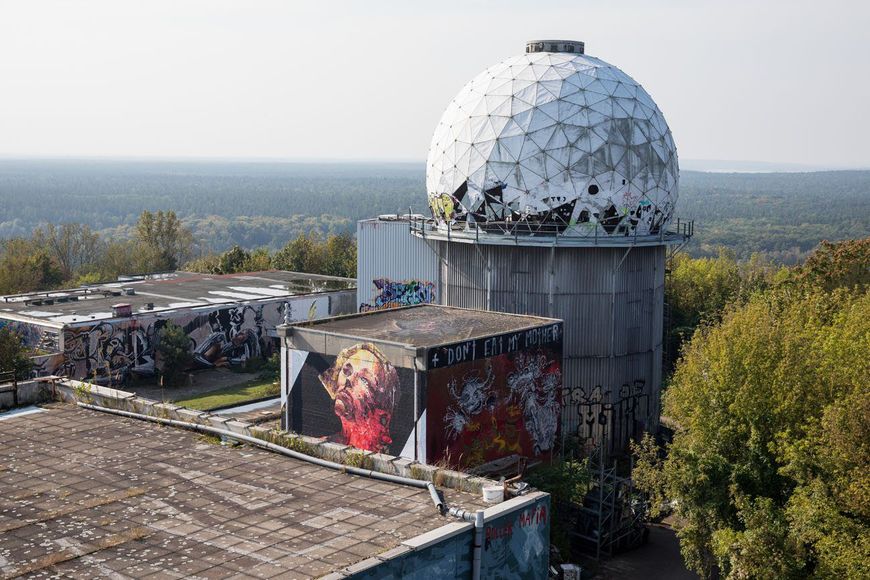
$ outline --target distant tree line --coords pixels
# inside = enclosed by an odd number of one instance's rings
[[[300,234],[274,253],[266,248],[247,250],[237,245],[222,253],[203,253],[189,230],[172,210],[155,212],[145,211],[141,213],[133,229],[133,237],[119,239],[97,233],[90,226],[78,223],[50,224],[36,228],[31,237],[18,237],[0,241],[0,294],[14,294],[116,280],[119,275],[169,271],[181,269],[217,274],[274,269],[280,269],[355,278],[356,266],[356,246],[354,238],[346,233],[322,236],[317,232]]]
[[[0,206],[0,239],[30,236],[33,229],[47,223],[82,222],[108,240],[134,239],[137,219],[143,211],[173,210],[206,252],[223,252],[236,245],[248,249],[265,247],[274,252],[299,235],[317,232],[324,237],[334,233],[351,232],[357,219],[412,210],[427,214],[423,164],[349,163],[342,164],[40,161],[0,160],[0,188],[5,202]],[[870,171],[846,171],[791,174],[727,174],[684,171],[681,176],[676,215],[696,221],[695,238],[686,251],[694,257],[717,257],[719,247],[726,247],[742,262],[755,253],[762,253],[773,262],[792,265],[802,262],[819,242],[870,236]]]
[[[104,237],[95,232],[87,225],[75,223],[51,224],[36,228],[30,238],[18,237],[0,242],[0,295],[52,289],[67,285],[76,285],[116,279],[121,274],[175,270],[192,256],[194,242],[190,231],[183,226],[173,211],[144,212],[138,218],[133,239],[113,239]]]
[[[332,234],[324,238],[316,232],[309,234],[301,234],[274,253],[265,248],[248,251],[236,245],[224,253],[207,255],[185,264],[184,269],[190,271],[215,274],[226,274],[274,269],[355,278],[357,260],[356,243],[353,237],[346,233]]]

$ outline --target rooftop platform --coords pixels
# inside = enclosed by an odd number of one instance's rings
[[[296,324],[291,327],[279,327],[279,334],[291,328],[304,332],[314,332],[396,344],[409,347],[431,347],[535,328],[560,322],[556,319],[426,304],[401,308],[374,311]]]
[[[251,447],[226,448],[195,433],[54,403],[41,412],[0,419],[0,572],[0,576],[151,578],[316,578],[393,548],[408,539],[451,522],[436,512],[427,491],[348,475]],[[473,509],[481,506],[477,496],[445,489],[446,501]]]
[[[123,277],[120,281],[71,289],[0,297],[0,316],[36,323],[47,323],[54,326],[78,322],[113,318],[112,306],[119,303],[130,304],[134,315],[138,313],[169,312],[176,310],[262,300],[270,300],[332,291],[354,289],[357,283],[351,279],[274,270],[225,275],[214,275],[185,272]]]

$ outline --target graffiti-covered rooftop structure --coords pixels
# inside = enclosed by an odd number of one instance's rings
[[[270,271],[223,275],[177,272],[123,277],[114,282],[69,289],[0,297],[0,326],[10,326],[23,338],[25,345],[37,351],[35,374],[52,374],[116,385],[125,381],[131,373],[150,374],[155,371],[155,343],[159,329],[171,322],[181,327],[189,338],[194,366],[201,368],[239,364],[252,357],[269,355],[277,346],[276,326],[285,320],[302,321],[355,311],[355,280],[274,270]]]
[[[358,309],[367,310],[427,303],[554,318],[564,320],[562,375],[565,396],[561,427],[566,434],[614,452],[625,450],[628,440],[658,425],[663,339],[665,263],[669,246],[686,243],[693,227],[673,217],[678,193],[679,169],[675,143],[661,111],[641,85],[618,68],[586,53],[584,43],[564,40],[537,40],[528,42],[525,53],[499,62],[470,81],[450,103],[435,130],[427,161],[426,188],[430,217],[408,214],[359,221]]]
[[[431,464],[441,462],[456,466],[476,466],[510,455],[545,458],[555,449],[561,409],[562,322],[554,319],[429,305],[383,310],[281,327],[286,356],[282,363],[284,426],[292,431],[362,449]]]

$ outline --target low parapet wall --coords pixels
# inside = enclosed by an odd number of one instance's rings
[[[550,495],[542,492],[534,492],[509,500],[483,511],[483,525],[479,535],[479,568],[477,576],[481,578],[547,578],[549,562]],[[400,578],[474,578],[475,556],[475,527],[473,523],[454,522],[408,540],[393,549],[322,578],[321,580]]]
[[[74,403],[79,402],[166,419],[210,426],[259,439],[309,455],[342,464],[433,483],[437,486],[480,494],[483,486],[498,485],[495,481],[394,456],[360,450],[344,445],[280,430],[267,428],[228,417],[190,409],[139,397],[134,393],[74,380],[52,377],[45,384],[49,394],[46,398]]]
[[[6,384],[0,385],[0,410],[4,410],[22,406],[43,403],[51,400],[51,392],[42,380],[28,380],[19,382],[15,384]]]

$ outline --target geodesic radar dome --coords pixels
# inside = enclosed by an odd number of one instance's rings
[[[664,117],[648,93],[633,79],[613,65],[583,53],[583,43],[568,41],[531,41],[524,55],[509,58],[491,67],[470,81],[449,104],[435,131],[427,159],[427,192],[434,219],[441,225],[467,221],[486,229],[526,224],[524,231],[579,236],[657,235],[669,220],[677,200],[679,171],[675,145]]]

